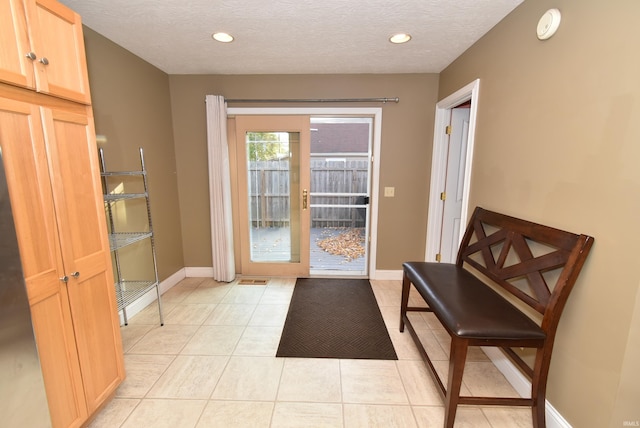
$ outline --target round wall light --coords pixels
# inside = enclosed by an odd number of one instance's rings
[[[406,33],[401,33],[393,35],[389,38],[390,43],[399,44],[405,43],[411,40],[411,35]]]
[[[221,32],[217,32],[213,34],[212,33],[212,38],[217,41],[224,43],[229,43],[233,41],[234,40],[233,36],[227,33]]]

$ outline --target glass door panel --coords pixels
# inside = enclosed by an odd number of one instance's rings
[[[371,174],[371,152],[373,132],[373,119],[369,117],[312,117],[311,122],[311,227],[310,274],[318,275],[368,276],[369,201]]]
[[[298,202],[300,191],[299,175],[294,172],[299,170],[300,132],[261,132],[249,131],[245,134],[248,192],[249,215],[250,257],[251,262],[300,262],[300,208]]]

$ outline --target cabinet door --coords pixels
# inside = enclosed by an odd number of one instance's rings
[[[85,392],[89,413],[91,413],[112,394],[124,377],[123,356],[105,215],[99,172],[96,143],[92,120],[88,116],[71,113],[65,111],[41,108],[44,126],[45,141],[48,150],[54,201],[65,271],[69,277],[68,287],[69,299]]]
[[[68,296],[67,284],[59,279],[65,275],[59,245],[47,159],[38,107],[31,104],[0,98],[0,143],[3,154],[26,285],[30,303],[34,330],[42,368],[53,427],[64,427],[79,426],[88,418]]]
[[[90,97],[84,43],[80,16],[70,9],[54,0],[25,0],[28,27],[32,47],[38,58],[34,62],[36,69],[35,75],[37,91],[88,104],[90,104]]]
[[[41,92],[90,105],[90,96],[84,43],[80,16],[70,9],[54,0],[0,0],[0,81],[35,89]]]
[[[27,56],[31,51],[27,30],[26,18],[22,0],[0,0],[0,45],[2,48],[0,51],[0,81],[11,83],[19,86],[32,88],[35,86],[34,77],[34,66],[31,59]]]

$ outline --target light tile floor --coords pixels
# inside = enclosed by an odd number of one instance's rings
[[[442,401],[408,333],[398,332],[401,281],[371,281],[377,299],[399,358],[395,361],[278,358],[275,356],[296,279],[272,278],[266,286],[227,284],[203,278],[186,278],[163,295],[165,326],[159,326],[157,306],[153,303],[131,319],[129,325],[122,328],[127,377],[111,400],[90,424],[91,428],[153,428],[314,427],[440,427],[443,423]],[[529,408],[490,407],[486,408],[461,406],[458,411],[455,427],[512,428],[531,428],[531,417]],[[464,393],[474,395],[506,394],[516,396],[516,392],[479,348],[469,354],[463,385]],[[438,370],[444,375],[447,369],[448,337],[436,319],[427,313],[414,313],[412,319]]]

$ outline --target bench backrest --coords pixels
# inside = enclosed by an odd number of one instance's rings
[[[585,235],[579,235],[490,211],[477,207],[470,220],[459,250],[457,258],[457,266],[469,265],[513,295],[544,315],[542,323],[543,329],[547,323],[557,324],[562,309],[584,263],[595,238]]]

